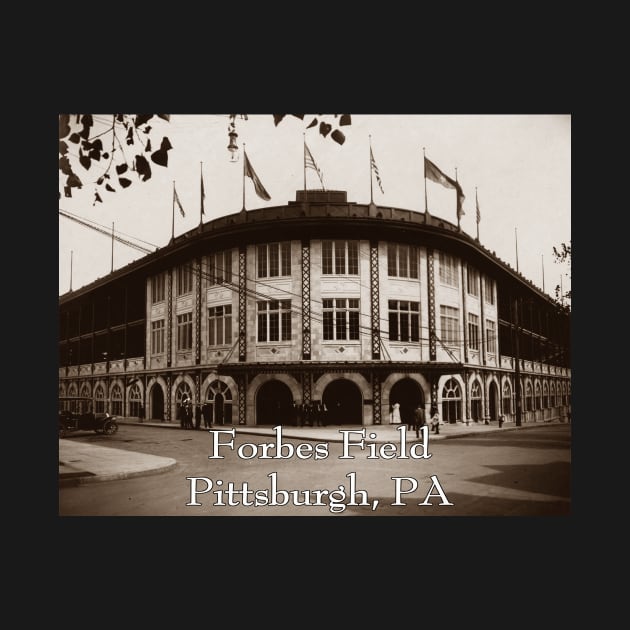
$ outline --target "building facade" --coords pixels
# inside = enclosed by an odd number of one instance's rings
[[[348,202],[344,191],[298,191],[295,201],[283,206],[241,212],[211,221],[170,241],[169,245],[59,299],[59,396],[88,398],[95,410],[143,420],[175,421],[179,404],[186,394],[198,405],[209,404],[214,424],[286,424],[294,422],[292,403],[326,405],[326,423],[367,425],[388,423],[393,403],[399,403],[404,420],[419,403],[428,412],[436,406],[443,422],[515,421],[532,422],[566,419],[570,409],[570,313],[455,225],[426,213]]]

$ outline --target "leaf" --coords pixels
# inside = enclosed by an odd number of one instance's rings
[[[121,175],[128,170],[128,166],[125,162],[124,164],[116,165],[116,172],[119,174],[117,175]]]
[[[143,130],[145,134],[149,134],[152,128],[150,125],[147,125],[144,130]]]
[[[93,125],[92,115],[84,115],[81,119],[81,121],[83,128],[79,134],[82,137],[87,140],[89,138],[91,126]]]
[[[99,151],[100,153],[103,149],[103,147],[102,142],[100,138],[98,138],[92,142],[92,149],[95,149]]]
[[[158,114],[158,118],[159,117],[167,121],[170,121],[170,114]]]
[[[333,127],[329,124],[324,122],[321,122],[319,128],[320,134],[324,136],[325,137],[329,134],[332,128]]]
[[[98,184],[96,185],[101,185],[103,183],[104,179],[104,177],[102,176],[98,178],[96,182]]]
[[[101,155],[100,150],[96,149],[93,148],[89,153],[89,157],[97,161],[100,161]]]
[[[144,124],[151,118],[153,117],[153,114],[136,114],[135,121],[135,127],[139,127]]]
[[[351,125],[351,115],[347,114],[343,114],[340,119],[339,125],[342,126]]]
[[[65,197],[72,197],[71,189],[69,186],[65,186],[64,189]]]
[[[71,175],[72,173],[72,169],[68,157],[63,156],[59,160],[59,169],[63,174],[67,175]]]
[[[74,143],[77,144],[79,143],[80,139],[80,137],[78,133],[74,133],[69,137],[69,141]]]
[[[319,120],[315,117],[307,127],[306,127],[307,129],[313,127],[317,125],[318,121]]]
[[[342,132],[338,130],[334,130],[331,135],[331,138],[336,142],[342,146],[345,141],[345,136]]]
[[[151,154],[151,160],[155,163],[162,166],[166,167],[168,164],[168,156],[167,152],[160,149]]]
[[[80,152],[79,161],[83,167],[88,171],[91,165],[91,159],[86,155]]]
[[[97,202],[101,202],[102,204],[102,199],[98,193],[97,191],[95,194],[95,199],[93,203],[93,207]]]
[[[303,120],[304,116],[304,114],[291,114],[291,115],[300,119],[301,120]]]
[[[127,139],[127,145],[132,145],[134,144],[133,135],[133,128],[131,127],[129,127],[128,132],[126,137]]]
[[[160,149],[164,151],[168,151],[168,150],[172,149],[172,145],[167,137],[163,137]]]
[[[67,177],[66,184],[67,186],[71,187],[75,187],[82,188],[82,183],[81,181],[76,174],[72,173]]]
[[[109,158],[109,153],[105,152],[104,152],[102,156],[104,160]]]
[[[145,150],[145,152],[149,152],[152,150],[151,147],[151,139],[149,138],[146,145]]]
[[[59,153],[63,155],[65,155],[68,151],[68,146],[66,142],[64,141],[59,141]]]
[[[69,123],[70,116],[67,114],[61,114],[59,117],[59,139],[66,137],[70,133],[71,129]]]
[[[275,114],[273,115],[274,121],[274,125],[277,126],[282,120],[286,115],[287,114]]]
[[[128,187],[132,183],[131,180],[130,180],[126,178],[120,177],[118,180],[121,186],[124,188]]]
[[[138,154],[135,158],[135,168],[142,181],[148,180],[151,176],[151,168],[149,163],[144,156]]]
[[[106,184],[106,190],[110,191],[111,192],[116,192],[115,189],[108,184]]]
[[[83,140],[81,143],[81,146],[83,150],[89,151],[91,147],[91,143],[87,140]]]
[[[117,114],[116,117],[116,121],[121,122],[121,123],[124,122],[124,114]]]

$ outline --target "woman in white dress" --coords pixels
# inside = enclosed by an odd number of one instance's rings
[[[400,409],[400,405],[399,403],[395,403],[392,410],[390,423],[393,424],[400,424],[401,422]]]

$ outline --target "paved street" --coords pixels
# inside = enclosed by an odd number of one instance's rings
[[[376,442],[371,451],[368,439],[363,450],[356,446],[345,449],[354,459],[341,459],[345,446],[340,442],[284,438],[283,453],[294,451],[293,458],[275,459],[276,448],[267,449],[268,459],[263,459],[262,443],[276,441],[273,435],[256,435],[237,432],[233,449],[222,447],[218,451],[225,459],[207,459],[214,454],[211,435],[204,431],[165,430],[157,427],[122,425],[116,435],[75,434],[66,439],[130,452],[147,454],[176,461],[159,473],[59,489],[59,515],[240,516],[500,516],[569,515],[570,504],[571,428],[567,423],[429,441],[429,458],[419,458],[425,451],[412,438],[401,453],[400,440],[392,440],[391,446]],[[192,483],[187,477],[205,478]],[[230,436],[224,435],[221,440],[227,442]],[[272,505],[274,500],[285,505]]]

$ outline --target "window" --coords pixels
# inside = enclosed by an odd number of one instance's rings
[[[91,400],[90,386],[87,384],[83,384],[81,388],[81,391],[80,396],[83,398],[90,398]]]
[[[533,400],[532,387],[531,382],[527,381],[526,386],[525,393],[526,411],[533,411]]]
[[[455,380],[451,378],[445,384],[442,393],[442,418],[444,422],[453,423],[461,419],[461,391],[459,385]]]
[[[389,339],[396,341],[408,341],[417,342],[420,338],[420,325],[419,302],[389,300]]]
[[[129,395],[129,415],[133,417],[142,417],[141,414],[142,396],[139,385],[135,384],[130,388]]]
[[[512,413],[512,395],[511,386],[509,381],[505,380],[503,384],[502,396],[503,398],[503,413],[506,414]]]
[[[482,419],[482,401],[481,386],[478,380],[475,380],[471,387],[471,416],[474,421],[478,421]]]
[[[257,246],[257,277],[260,278],[270,277],[287,276],[291,274],[290,242],[266,244]]]
[[[443,343],[452,345],[459,343],[459,336],[458,332],[459,324],[459,312],[457,308],[441,305],[440,308],[441,334],[441,339]]]
[[[232,331],[232,305],[225,305],[223,306],[212,307],[208,309],[208,346],[228,345],[231,343]]]
[[[468,293],[473,296],[479,297],[479,272],[475,269],[468,267],[467,276],[467,285]]]
[[[419,277],[418,266],[418,253],[416,247],[404,245],[388,244],[388,276],[393,277],[413,278],[416,279]]]
[[[457,264],[455,259],[451,256],[440,251],[439,256],[439,277],[441,283],[454,287],[459,287],[459,278],[457,272]]]
[[[493,305],[495,303],[494,290],[494,281],[485,275],[484,280],[484,298],[486,302]]]
[[[232,394],[228,386],[224,383],[218,380],[210,383],[206,397],[207,412],[209,415],[209,420],[211,424],[232,424],[232,405],[233,399]]]
[[[165,319],[155,321],[151,322],[151,353],[155,355],[164,353],[165,325]]]
[[[186,264],[177,268],[177,295],[183,295],[192,292],[193,280],[193,270],[191,264]]]
[[[226,251],[208,255],[208,281],[210,286],[225,283],[230,283],[232,280],[232,250],[226,250]]]
[[[542,393],[540,383],[539,381],[536,381],[535,386],[535,408],[537,409],[541,409],[542,407]]]
[[[272,300],[270,301],[261,301],[257,303],[257,313],[258,331],[257,338],[258,342],[286,341],[291,339],[291,300]]]
[[[192,313],[188,312],[177,316],[177,346],[178,350],[188,350],[192,349]]]
[[[103,387],[100,384],[96,386],[94,393],[95,401],[95,413],[105,413],[105,400]]]
[[[543,408],[549,408],[550,404],[549,403],[549,387],[547,382],[544,382],[543,387]]]
[[[487,352],[496,354],[496,325],[494,321],[490,320],[486,320],[486,332],[487,348]]]
[[[475,350],[479,350],[479,318],[476,314],[468,313],[468,345],[470,349]]]
[[[554,407],[558,405],[558,403],[556,397],[556,393],[555,384],[552,380],[550,387],[550,407]]]
[[[112,415],[122,416],[122,390],[118,384],[113,384],[111,391],[111,405]]]
[[[323,340],[359,340],[359,299],[341,298],[323,299]]]
[[[185,381],[181,381],[177,388],[175,397],[176,401],[177,408],[181,407],[183,399],[186,398],[190,401],[194,400],[193,399],[191,387]]]
[[[151,278],[151,299],[153,304],[164,301],[165,297],[165,274],[161,273]]]
[[[322,274],[351,275],[358,275],[358,241],[322,241]]]

